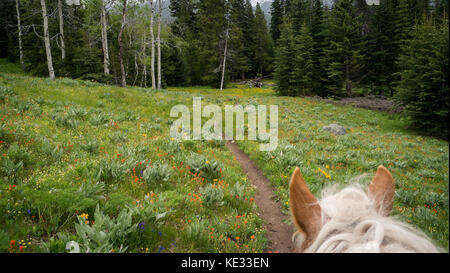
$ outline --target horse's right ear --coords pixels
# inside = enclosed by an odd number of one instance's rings
[[[296,241],[299,247],[304,249],[315,239],[321,227],[321,208],[313,194],[309,190],[299,168],[296,168],[291,178],[290,185],[290,208],[293,221],[297,228],[297,232],[295,233]]]

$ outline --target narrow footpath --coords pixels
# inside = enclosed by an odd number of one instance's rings
[[[269,244],[265,252],[284,253],[289,253],[293,252],[293,245],[291,239],[294,229],[287,224],[283,223],[282,220],[289,217],[281,213],[281,205],[275,200],[273,190],[268,179],[264,176],[262,172],[250,158],[233,142],[227,141],[226,145],[230,151],[231,151],[252,184],[256,188],[255,193],[255,202],[259,209],[259,216],[266,222],[267,237],[269,241]]]

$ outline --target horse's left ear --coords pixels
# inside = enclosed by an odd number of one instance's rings
[[[321,208],[313,194],[309,190],[299,168],[296,168],[291,178],[290,185],[290,208],[293,221],[297,228],[297,232],[295,233],[294,238],[298,248],[304,249],[315,239],[321,227]]]
[[[369,186],[369,195],[375,200],[377,209],[385,216],[388,216],[392,208],[394,200],[395,190],[395,185],[393,175],[392,177],[391,173],[382,165],[378,167],[377,172],[370,185]]]

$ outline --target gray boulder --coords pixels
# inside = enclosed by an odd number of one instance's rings
[[[343,126],[336,124],[332,124],[322,127],[323,130],[328,131],[336,135],[344,135],[346,134],[346,130]]]

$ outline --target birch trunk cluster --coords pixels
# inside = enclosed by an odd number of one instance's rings
[[[42,9],[43,24],[44,30],[44,38],[46,53],[48,69],[50,79],[54,80],[55,79],[55,75],[53,65],[52,55],[50,41],[48,25],[48,17],[46,4],[45,0],[40,0],[41,5]]]

